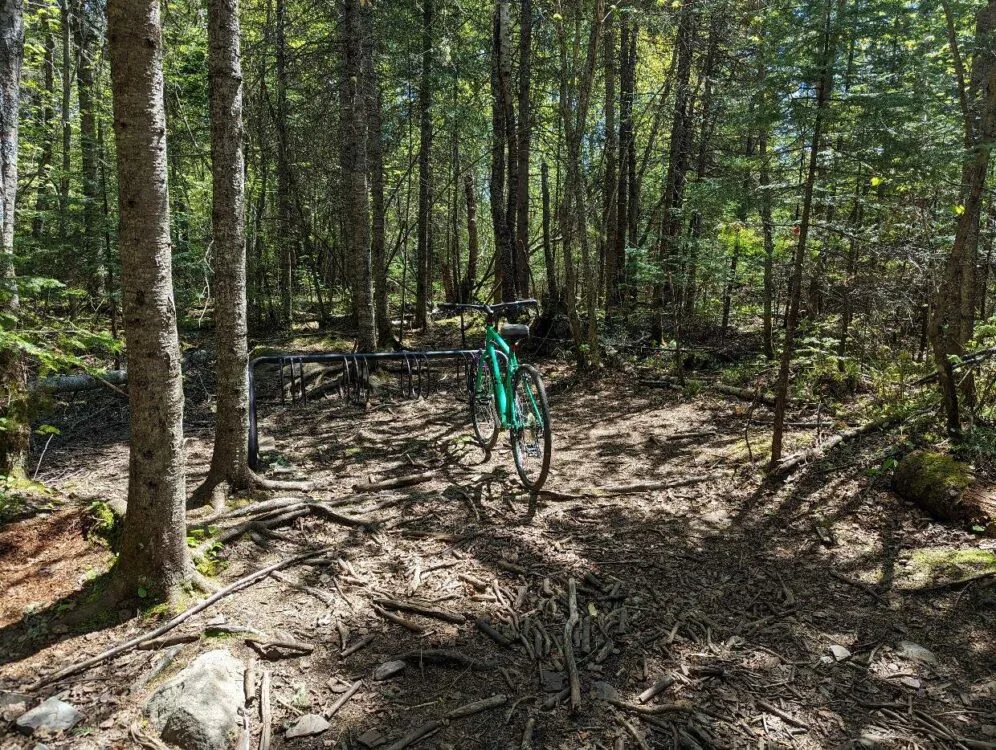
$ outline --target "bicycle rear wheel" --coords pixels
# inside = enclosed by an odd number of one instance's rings
[[[479,444],[486,450],[490,450],[497,442],[499,431],[499,421],[495,404],[495,386],[493,374],[483,353],[477,357],[471,373],[470,384],[470,397],[469,402],[474,434]]]
[[[514,418],[519,426],[512,429],[511,438],[514,462],[521,481],[528,490],[539,491],[548,476],[552,454],[552,438],[548,404],[543,381],[537,370],[530,365],[520,365],[515,376],[513,390]]]

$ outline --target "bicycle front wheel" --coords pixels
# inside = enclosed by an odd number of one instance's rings
[[[517,370],[514,381],[513,394],[515,425],[512,429],[511,439],[514,462],[521,481],[528,490],[539,491],[548,476],[552,454],[552,438],[548,404],[543,381],[537,370],[530,365],[522,365]]]
[[[493,374],[483,353],[477,357],[470,378],[470,409],[475,437],[480,445],[486,450],[491,450],[497,441],[499,432],[499,421],[495,401],[495,384]]]

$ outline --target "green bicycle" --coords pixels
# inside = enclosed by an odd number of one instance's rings
[[[528,364],[520,364],[517,354],[519,343],[529,335],[529,327],[523,324],[506,324],[499,333],[496,325],[503,316],[513,315],[529,307],[539,308],[536,300],[531,299],[497,304],[440,304],[438,309],[445,310],[482,312],[486,315],[485,344],[474,358],[468,381],[470,408],[475,438],[487,452],[496,444],[501,429],[509,430],[514,462],[522,484],[529,490],[539,491],[548,476],[552,453],[551,423],[544,383],[536,368]]]

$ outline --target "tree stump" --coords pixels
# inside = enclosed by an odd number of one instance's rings
[[[893,483],[895,491],[903,498],[912,502],[937,520],[963,524],[974,531],[996,537],[996,489],[978,482],[968,466],[945,454],[926,451],[916,451],[905,457],[896,467]]]

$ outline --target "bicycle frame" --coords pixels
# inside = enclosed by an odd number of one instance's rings
[[[501,336],[493,324],[488,322],[485,329],[485,342],[483,354],[491,370],[495,387],[494,395],[496,408],[501,427],[505,429],[521,427],[521,422],[514,413],[512,394],[514,376],[519,366],[516,352]],[[483,377],[482,371],[478,369],[475,391],[480,388]],[[507,362],[504,380],[499,360],[500,356],[505,358]]]

